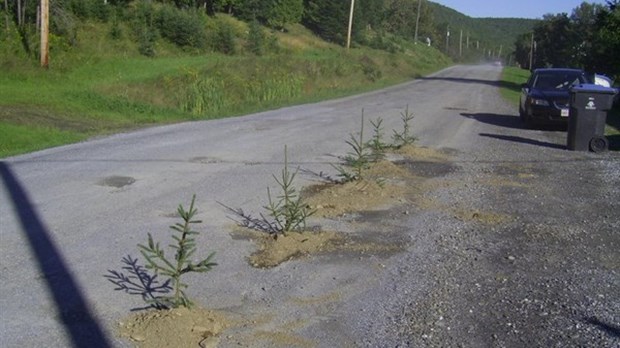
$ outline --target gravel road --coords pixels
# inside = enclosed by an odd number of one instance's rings
[[[620,153],[595,154],[565,151],[566,133],[558,130],[528,130],[521,128],[515,108],[500,98],[497,86],[499,67],[482,66],[455,66],[426,78],[372,93],[315,104],[292,107],[242,117],[152,128],[6,159],[0,163],[0,347],[107,347],[132,347],[132,343],[117,336],[115,325],[133,310],[145,307],[141,297],[117,291],[105,277],[112,270],[122,271],[124,257],[140,258],[136,244],[145,242],[149,231],[159,240],[168,235],[178,203],[188,204],[195,193],[202,223],[198,252],[216,251],[217,267],[209,274],[190,277],[189,295],[204,307],[221,310],[243,322],[223,334],[219,346],[390,347],[619,347],[620,337]],[[284,145],[288,145],[289,161],[308,171],[334,173],[331,163],[350,150],[345,143],[350,133],[358,132],[362,108],[367,120],[382,117],[387,132],[401,127],[399,114],[407,107],[416,115],[412,125],[417,144],[437,150],[450,158],[441,164],[411,163],[410,169],[427,178],[422,193],[394,206],[311,222],[323,228],[398,242],[403,246],[399,252],[327,253],[291,261],[270,269],[250,268],[246,258],[257,248],[251,240],[236,238],[229,214],[218,202],[258,216],[266,202],[266,187],[274,187],[272,175],[281,171]],[[317,180],[312,175],[300,175],[298,185],[310,185]]]

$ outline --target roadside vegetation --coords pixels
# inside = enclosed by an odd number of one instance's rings
[[[186,48],[181,49],[161,37],[152,44],[158,55],[151,57],[140,54],[140,41],[134,41],[130,28],[120,24],[89,20],[77,24],[81,35],[75,47],[63,46],[62,40],[52,45],[50,70],[42,70],[35,59],[30,59],[17,48],[18,43],[11,42],[15,50],[11,52],[9,45],[0,49],[0,139],[0,158],[79,141],[92,137],[154,125],[226,117],[348,95],[379,88],[413,79],[450,65],[451,60],[434,48],[420,45],[392,36],[390,40],[398,49],[394,52],[362,46],[349,50],[321,39],[300,24],[289,24],[285,32],[272,30],[254,22],[246,23],[224,13],[207,20],[228,48],[197,50]],[[115,30],[119,31],[117,40],[109,37]]]
[[[522,67],[530,67],[530,60],[532,68],[547,67],[561,67],[581,68],[592,73],[604,74],[620,82],[620,60],[616,58],[620,48],[620,0],[610,0],[602,4],[596,4],[584,1],[569,14],[565,13],[551,14],[546,14],[543,19],[535,24],[532,32],[522,34],[515,42],[514,60]]]

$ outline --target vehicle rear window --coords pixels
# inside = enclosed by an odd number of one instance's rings
[[[577,85],[585,82],[585,81],[582,75],[578,73],[539,73],[536,77],[532,86],[539,89],[544,89],[548,90],[553,89],[568,89],[575,85]]]

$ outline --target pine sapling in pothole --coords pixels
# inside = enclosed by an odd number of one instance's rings
[[[212,261],[216,252],[212,252],[208,257],[197,262],[193,262],[192,257],[197,250],[195,236],[200,233],[193,230],[191,226],[203,222],[194,219],[197,212],[195,205],[195,194],[187,211],[181,204],[177,209],[178,215],[182,219],[182,223],[177,223],[169,227],[173,230],[172,238],[175,242],[168,246],[175,251],[174,258],[167,257],[159,242],[155,242],[151,234],[148,234],[148,240],[146,245],[138,244],[140,251],[147,261],[146,269],[147,268],[170,278],[173,291],[172,296],[159,296],[153,299],[147,300],[152,304],[158,308],[166,308],[191,307],[193,303],[187,296],[184,290],[188,288],[188,284],[182,281],[182,277],[189,273],[205,273],[209,271],[218,264]]]
[[[364,111],[362,108],[361,123],[361,128],[359,134],[357,137],[350,133],[350,139],[346,143],[352,149],[344,158],[344,165],[350,169],[350,170],[342,166],[334,165],[331,166],[338,171],[338,176],[341,178],[340,183],[344,183],[362,180],[364,177],[364,173],[370,166],[372,158],[372,154],[370,153],[368,144],[364,142],[363,132],[364,134]]]
[[[391,146],[388,144],[383,142],[384,132],[383,124],[383,120],[380,116],[375,120],[369,120],[373,128],[373,134],[371,140],[367,142],[366,146],[371,150],[370,158],[372,162],[377,162],[385,158],[386,150]]]
[[[281,234],[286,235],[286,233],[293,231],[303,231],[306,227],[306,221],[314,212],[303,200],[300,194],[296,189],[294,185],[294,180],[299,171],[299,166],[294,171],[290,171],[288,165],[288,159],[287,148],[285,145],[284,152],[284,166],[279,177],[273,174],[273,177],[280,188],[280,192],[278,196],[273,196],[270,189],[267,187],[268,205],[264,207],[268,212],[272,219],[271,225],[274,236]]]
[[[397,148],[400,148],[404,146],[411,145],[415,142],[416,138],[411,134],[411,127],[410,123],[414,118],[413,113],[409,112],[409,106],[407,105],[404,111],[400,113],[403,126],[402,131],[398,132],[395,130],[393,130],[393,139],[395,142],[394,146]]]

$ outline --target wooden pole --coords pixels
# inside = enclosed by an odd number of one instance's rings
[[[420,17],[421,7],[422,0],[418,0],[418,7],[417,11],[416,22],[414,38],[414,44],[417,44],[418,40],[418,30]]]
[[[351,0],[350,11],[349,21],[348,25],[347,42],[346,46],[347,50],[350,48],[351,38],[352,30],[352,26],[354,10],[355,0]]]
[[[462,56],[463,46],[462,44],[463,40],[463,31],[461,28],[460,32],[459,49],[459,56]]]
[[[531,72],[533,64],[534,46],[534,33],[532,33],[531,38],[531,43],[529,65],[529,69]]]
[[[49,0],[41,0],[41,7],[40,5],[41,13],[41,34],[40,61],[41,67],[47,69],[49,66],[49,43],[48,39],[49,33]]]
[[[448,24],[446,35],[446,53],[450,52],[449,51],[449,41],[450,35],[449,26]]]
[[[18,27],[21,27],[22,25],[22,17],[21,12],[22,14],[22,9],[21,11],[22,4],[21,0],[17,0],[17,21]]]
[[[9,17],[8,0],[4,0],[5,8],[5,13],[6,27],[6,31],[9,31],[10,22]]]

